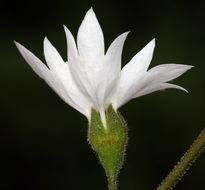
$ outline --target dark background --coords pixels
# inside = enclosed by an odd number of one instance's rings
[[[173,89],[155,93],[135,99],[122,107],[120,111],[128,122],[129,132],[129,145],[127,150],[126,161],[119,177],[119,190],[147,190],[155,189],[160,182],[164,178],[187,149],[194,139],[204,127],[205,89],[205,22],[205,4],[200,1],[187,2],[170,0],[164,1],[119,1],[110,0],[98,1],[76,0],[40,1],[36,0],[24,1],[9,1],[3,0],[0,7],[0,64],[1,103],[0,152],[0,189],[23,190],[63,190],[67,189],[76,190],[80,189],[99,190],[106,190],[107,184],[103,170],[86,141],[87,131],[87,119],[67,105],[34,73],[23,59],[13,44],[13,40],[19,41],[43,60],[43,39],[46,35],[60,52],[64,59],[66,59],[66,42],[62,25],[64,24],[71,30],[75,37],[79,26],[87,10],[92,6],[104,31],[106,47],[110,44],[115,37],[126,31],[131,31],[125,45],[123,55],[123,65],[127,63],[133,56],[153,38],[156,37],[156,45],[154,57],[151,66],[164,63],[181,63],[195,66],[196,67],[173,82],[188,89],[189,94]],[[180,190],[205,190],[205,154],[202,154],[194,165],[175,189]]]

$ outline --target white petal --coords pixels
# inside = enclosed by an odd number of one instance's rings
[[[67,46],[67,56],[68,62],[73,61],[78,57],[78,52],[74,38],[72,34],[66,26],[64,26],[65,34],[66,34]]]
[[[148,43],[145,47],[132,58],[130,62],[126,65],[125,66],[123,69],[129,70],[133,70],[133,71],[138,73],[141,72],[146,72],[151,62],[154,50],[155,44],[155,39],[152,40],[152,41]]]
[[[146,80],[145,75],[152,58],[153,53],[155,45],[155,40],[153,40],[148,44],[138,53],[134,56],[128,64],[123,67],[119,81],[115,91],[112,95],[112,96],[111,100],[115,109],[119,108],[122,105],[129,101],[136,93],[138,91],[143,88],[146,83]]]
[[[99,56],[105,55],[104,54],[104,39],[102,30],[99,24],[95,14],[92,8],[86,13],[84,20],[83,20],[78,32],[77,39],[78,48],[80,56],[85,60],[89,60],[97,58]]]
[[[110,63],[108,64],[112,64],[114,69],[112,70],[117,71],[119,71],[121,68],[121,60],[122,52],[124,44],[125,41],[129,32],[126,32],[122,34],[115,39],[110,46],[107,51],[106,56],[108,60],[109,58]]]
[[[111,94],[110,102],[112,102],[114,108],[117,109],[121,106],[126,103],[133,98],[133,97],[139,90],[144,88],[145,82],[145,74],[141,73],[135,73],[130,71],[129,73],[128,71],[124,72],[122,71],[118,82],[113,93],[114,94]]]
[[[166,82],[174,79],[178,77],[188,70],[192,68],[194,66],[179,64],[161,64],[163,65],[159,65],[149,70],[148,73],[152,83],[162,82]]]
[[[99,111],[99,101],[98,94],[100,90],[97,90],[99,86],[100,87],[102,88],[102,86],[101,82],[106,79],[105,76],[105,72],[103,69],[105,68],[103,64],[101,63],[95,63],[94,65],[87,63],[82,62],[80,58],[74,62],[70,62],[69,65],[69,66],[72,76],[74,79],[78,87],[83,93],[84,94],[91,99],[94,105],[93,107],[98,111]]]
[[[59,65],[58,64],[59,68],[57,70],[51,71],[46,67],[46,65],[41,62],[35,55],[20,44],[16,42],[15,43],[18,49],[24,58],[31,67],[40,77],[44,79],[47,84],[68,104],[83,114],[88,118],[90,117],[90,110],[92,106],[90,102],[79,90],[75,84],[71,76],[67,63],[63,63]],[[50,51],[49,50],[47,57],[48,60],[52,62],[55,61],[56,59],[53,60],[49,55]],[[51,50],[55,52],[56,50],[51,46],[47,43],[48,46],[50,46],[47,50],[51,48]],[[55,54],[54,52],[54,56],[56,56]],[[55,63],[51,63],[54,64],[55,66]]]
[[[58,70],[60,64],[63,64],[64,62],[62,58],[56,49],[50,42],[46,37],[44,40],[44,53],[46,61],[48,65],[51,70]]]
[[[47,68],[45,64],[40,61],[35,55],[19,43],[15,42],[16,45],[18,49],[26,61],[36,73],[37,74],[43,79],[46,81],[49,86],[53,88],[56,93],[66,102],[65,93],[60,92],[60,88],[58,84],[57,86],[56,83],[55,79],[48,68]]]
[[[183,91],[188,92],[187,90],[182,87],[180,87],[180,86],[168,83],[158,83],[156,84],[150,85],[147,87],[136,93],[133,98],[134,98],[148,94],[156,91],[163,90],[169,88],[173,88],[178,89]]]
[[[66,96],[67,103],[88,117],[89,117],[90,111],[92,105],[88,97],[87,97],[81,92],[73,79],[72,75],[71,74],[70,69],[67,62],[64,62],[57,50],[52,45],[48,40],[49,39],[45,38],[44,43],[44,52],[46,60],[50,68],[58,83],[60,89]]]
[[[28,50],[23,46],[17,42],[14,42],[21,54],[24,58],[26,61],[36,73],[36,74],[40,76],[38,77],[44,78],[45,76],[49,71],[49,69],[45,66],[47,65],[43,64],[41,60],[36,57],[33,53]]]
[[[60,68],[59,66],[58,72],[53,72],[54,77],[57,82],[57,88],[59,88],[66,96],[67,103],[83,114],[89,119],[90,115],[90,111],[93,106],[88,97],[85,96],[80,90],[73,79],[69,68],[68,63],[63,63]]]
[[[122,69],[120,79],[117,86],[112,98],[113,105],[115,109],[116,109],[130,100],[137,97],[151,93],[158,90],[162,90],[168,88],[176,88],[188,92],[183,88],[173,84],[165,83],[178,77],[191,68],[193,67],[191,66],[179,64],[165,64],[157,66],[151,69],[147,73],[147,70],[151,60],[154,48],[154,41],[151,41],[148,45],[139,52],[126,66]]]

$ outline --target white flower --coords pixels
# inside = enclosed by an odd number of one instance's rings
[[[64,26],[67,40],[67,60],[65,63],[57,51],[48,40],[46,37],[44,40],[44,53],[47,66],[32,53],[23,46],[16,42],[15,42],[18,49],[24,58],[36,73],[68,104],[86,116],[89,121],[92,107],[101,114],[101,117],[105,125],[105,111],[108,105],[112,104],[115,110],[130,100],[134,98],[160,90],[168,88],[175,88],[186,91],[184,88],[167,82],[178,77],[191,68],[192,66],[177,64],[166,64],[160,65],[148,70],[152,58],[155,45],[155,40],[153,40],[149,43],[138,53],[134,56],[128,64],[121,69],[121,56],[124,42],[128,34],[128,32],[122,34],[115,39],[105,54],[104,40],[103,33],[95,14],[91,8],[86,14],[85,17],[80,26],[77,37],[77,47],[71,32]]]

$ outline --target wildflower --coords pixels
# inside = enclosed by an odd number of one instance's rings
[[[155,44],[155,40],[153,40],[149,43],[138,53],[132,58],[130,62],[121,69],[121,56],[124,42],[127,36],[128,32],[126,32],[117,37],[105,53],[103,33],[92,7],[86,14],[79,29],[77,37],[77,46],[71,33],[64,25],[67,41],[67,59],[66,63],[46,37],[44,40],[44,54],[47,66],[40,61],[37,57],[23,46],[16,42],[15,42],[18,49],[26,61],[39,76],[44,79],[49,86],[68,104],[83,114],[90,120],[91,108],[93,108],[100,113],[104,123],[105,123],[105,111],[110,104],[112,104],[115,110],[130,100],[137,97],[159,90],[170,88],[176,88],[186,91],[184,88],[167,82],[176,78],[191,68],[192,66],[177,64],[166,64],[160,65],[148,70],[149,65],[152,59]]]
[[[123,33],[114,40],[106,52],[105,51],[103,33],[95,14],[91,8],[86,14],[79,28],[76,45],[74,38],[70,31],[64,26],[67,42],[67,61],[65,62],[55,48],[46,37],[44,40],[44,54],[47,66],[32,53],[19,43],[15,42],[18,49],[26,61],[32,68],[64,101],[87,117],[89,121],[88,136],[88,140],[93,148],[98,154],[100,160],[107,174],[110,190],[116,189],[116,181],[118,173],[124,157],[125,147],[127,140],[127,132],[126,125],[122,117],[117,111],[118,108],[130,100],[137,97],[168,88],[174,88],[186,91],[184,88],[167,82],[172,80],[178,77],[191,68],[193,66],[178,64],[162,64],[148,70],[152,58],[155,45],[155,39],[150,42],[138,53],[121,69],[121,58],[123,46],[128,32]]]

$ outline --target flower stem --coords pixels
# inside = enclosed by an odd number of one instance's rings
[[[117,190],[116,183],[116,177],[109,177],[108,180],[109,186],[109,190]]]
[[[205,129],[203,129],[199,136],[197,138],[193,143],[189,149],[180,160],[174,168],[161,184],[159,186],[157,189],[158,190],[171,190],[180,180],[186,172],[194,162],[203,150],[205,147]]]

